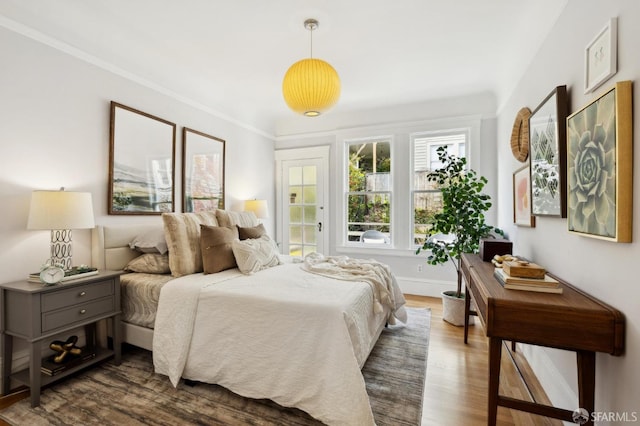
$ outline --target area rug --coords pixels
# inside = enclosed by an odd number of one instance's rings
[[[153,373],[151,352],[128,346],[123,354],[123,363],[118,367],[108,361],[42,390],[40,407],[31,409],[28,397],[0,412],[0,418],[12,425],[248,425],[321,425],[302,410],[282,407],[269,400],[260,400],[244,398],[219,386],[200,383],[190,385],[181,381],[177,389],[172,387],[167,377]],[[391,326],[384,330],[362,370],[377,425],[420,425],[423,393],[426,370],[430,321],[430,310],[408,309],[409,319],[406,325]]]

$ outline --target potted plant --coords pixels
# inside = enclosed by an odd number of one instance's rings
[[[423,245],[416,250],[417,255],[423,250],[430,250],[426,263],[433,265],[441,264],[451,261],[454,265],[457,272],[457,291],[443,291],[443,319],[452,324],[459,326],[464,324],[464,294],[462,290],[461,253],[477,253],[479,249],[480,239],[495,233],[503,236],[503,231],[485,223],[485,213],[491,206],[490,197],[482,192],[487,182],[486,178],[466,167],[466,158],[460,158],[449,154],[444,146],[437,149],[437,156],[443,167],[430,172],[427,176],[428,181],[436,183],[441,191],[443,207],[441,212],[435,214],[429,236]]]

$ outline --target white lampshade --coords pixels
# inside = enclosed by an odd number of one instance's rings
[[[58,191],[34,191],[32,194],[27,228],[34,230],[51,230],[51,264],[59,265],[66,269],[72,269],[72,239],[71,230],[76,229],[93,228],[95,225],[91,193],[81,192],[66,192],[63,187]]]
[[[244,210],[252,212],[256,215],[257,218],[262,219],[269,217],[268,205],[266,200],[259,200],[253,199],[255,200],[246,200],[244,204]]]
[[[49,230],[80,229],[93,228],[95,225],[91,193],[83,192],[75,192],[61,190],[57,191],[33,191],[32,195],[27,228],[35,230]]]

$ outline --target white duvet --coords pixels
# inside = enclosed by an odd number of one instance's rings
[[[361,369],[391,310],[397,310],[402,318],[404,300],[394,280],[392,292],[397,295],[395,307],[376,312],[371,284],[365,282],[339,280],[303,271],[300,264],[286,263],[248,276],[235,269],[211,275],[195,274],[170,281],[162,289],[154,331],[153,354],[156,372],[167,375],[176,387],[181,377],[220,385],[245,397],[270,399],[284,406],[297,407],[328,424],[345,425],[372,425],[374,421]]]

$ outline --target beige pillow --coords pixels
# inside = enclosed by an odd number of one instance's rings
[[[218,226],[215,211],[207,211],[209,212],[185,213],[163,213],[162,215],[166,240],[169,252],[169,265],[173,276],[178,277],[203,271],[200,238],[200,225]]]
[[[203,262],[203,269],[205,274],[214,273],[237,267],[232,247],[232,242],[238,239],[238,232],[235,228],[217,227],[201,225],[201,247]]]
[[[237,225],[243,227],[253,227],[258,225],[258,221],[257,218],[253,212],[242,212],[228,211],[219,209],[215,211],[219,227],[233,227]]]
[[[239,239],[241,240],[250,239],[254,239],[259,238],[264,235],[267,235],[266,230],[263,225],[264,224],[260,224],[254,227],[243,227],[236,225],[238,231]]]
[[[265,235],[257,239],[236,240],[232,242],[232,248],[236,261],[238,267],[243,274],[252,274],[260,270],[275,266],[281,263],[275,244],[267,235]]]
[[[144,253],[155,253],[166,254],[168,250],[164,230],[162,226],[158,226],[158,227],[136,236],[129,244],[130,248]]]
[[[125,270],[134,272],[156,274],[170,274],[169,259],[168,255],[164,255],[157,253],[145,253],[133,259],[125,266]]]

